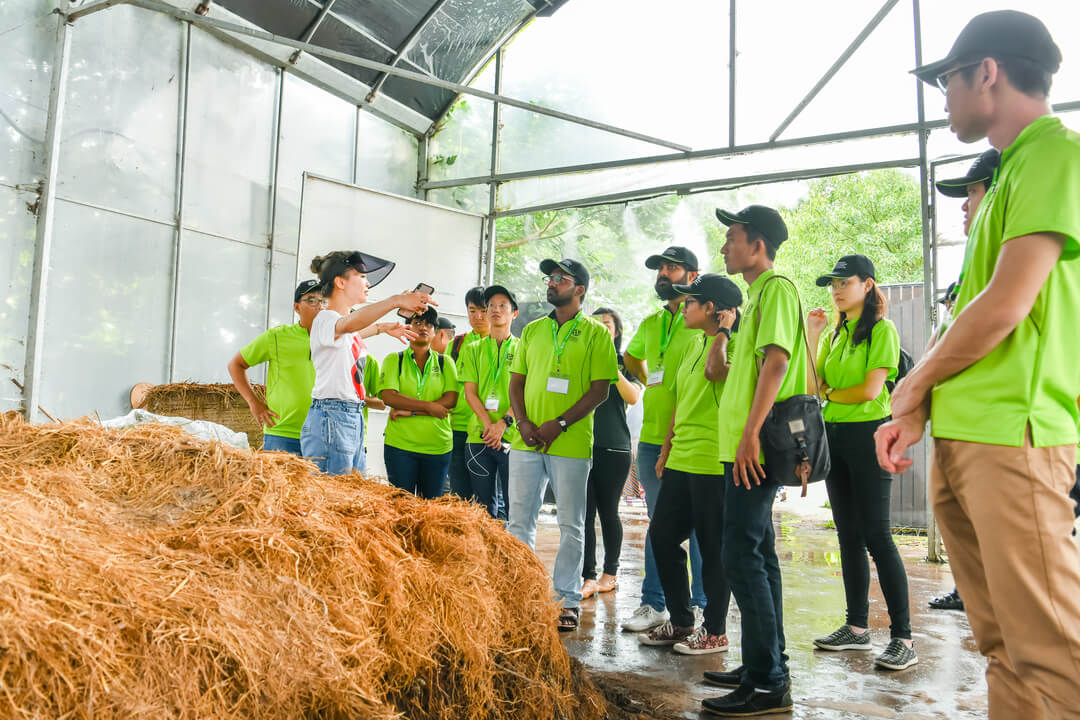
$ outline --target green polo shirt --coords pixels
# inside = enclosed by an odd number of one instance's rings
[[[861,385],[870,371],[881,368],[888,368],[886,381],[896,379],[900,347],[898,331],[889,319],[882,319],[874,324],[869,340],[864,340],[857,345],[851,344],[855,322],[845,322],[838,332],[828,332],[822,336],[818,358],[818,370],[828,387],[837,390]],[[884,384],[876,399],[856,404],[844,404],[833,401],[827,402],[823,409],[824,421],[833,423],[874,421],[888,417],[891,413],[891,396]]]
[[[378,382],[380,371],[379,363],[370,354],[366,356],[366,362],[364,372],[364,384],[365,392],[368,397],[378,397]],[[362,413],[364,422],[364,447],[368,448],[368,441],[370,433],[368,431],[368,416],[369,410],[366,404],[362,409]]]
[[[807,392],[807,355],[802,334],[803,329],[800,303],[797,291],[791,283],[783,279],[765,283],[776,274],[771,268],[757,278],[748,288],[739,329],[734,338],[735,348],[719,409],[720,432],[718,457],[723,462],[734,462],[752,404],[766,347],[772,344],[781,348],[789,354],[788,369],[776,398],[776,402]],[[757,320],[759,306],[761,310],[760,327]]]
[[[688,343],[702,336],[702,331],[687,329],[681,309],[673,315],[666,305],[643,320],[626,349],[626,353],[646,362],[649,373],[664,371],[665,379],[669,368],[674,372],[679,368]],[[675,402],[670,384],[647,382],[643,397],[643,421],[640,438],[641,442],[661,445],[666,439]]]
[[[463,380],[458,389],[459,395],[457,403],[450,417],[453,431],[467,431],[473,412],[465,400]],[[483,338],[476,331],[471,330],[464,335],[458,352],[456,361],[459,365],[467,347]],[[451,357],[450,351],[453,347],[453,340],[446,353],[447,357]]]
[[[280,417],[274,427],[263,427],[264,434],[298,439],[311,402],[311,393],[315,380],[315,371],[310,356],[310,337],[308,331],[298,324],[274,327],[262,333],[242,349],[240,353],[246,363],[252,367],[264,362],[268,363],[266,387],[266,405]]]
[[[674,433],[666,467],[694,474],[723,475],[723,467],[716,454],[719,431],[718,405],[724,388],[724,382],[711,382],[705,378],[705,361],[716,338],[701,334],[690,341],[675,376],[673,388],[676,399]],[[733,343],[729,342],[727,350],[729,359],[733,352]]]
[[[1029,314],[990,353],[966,369],[934,386],[932,405],[932,436],[986,444],[1021,447],[1029,426],[1034,447],[1077,445],[1078,400],[1080,379],[1076,358],[1077,311],[1080,306],[1080,264],[1074,260],[1080,253],[1080,135],[1065,128],[1057,117],[1043,116],[1026,127],[1009,147],[1003,149],[998,177],[980,205],[968,241],[969,249],[954,312],[956,318],[991,281],[1003,244],[1015,238],[1038,233],[1058,233],[1067,239],[1061,256],[1037,296]]]
[[[527,325],[522,332],[519,348],[511,367],[512,373],[525,375],[524,401],[527,418],[538,426],[563,414],[586,394],[594,380],[614,382],[617,378],[618,369],[614,346],[608,331],[599,321],[581,313],[558,328],[553,312]],[[550,447],[549,454],[569,458],[591,458],[593,443],[593,417],[591,413],[561,434]],[[549,380],[553,378],[567,383],[568,391],[563,394],[549,390]],[[513,442],[512,449],[530,451],[537,449],[526,446],[519,434]],[[557,331],[557,338],[553,336],[553,330]]]
[[[430,352],[424,371],[423,393],[418,393],[421,375],[417,367],[410,347],[404,351],[404,357],[399,353],[393,353],[384,358],[379,383],[380,390],[394,390],[405,396],[426,401],[437,401],[445,392],[458,390],[459,384],[455,363],[449,356],[444,356],[443,367],[439,367],[437,353]],[[451,452],[453,445],[452,431],[449,417],[442,419],[424,415],[418,415],[387,422],[384,437],[384,444],[399,449],[434,455]]]
[[[485,403],[489,396],[494,395],[498,402],[497,410],[488,411],[488,417],[493,422],[498,420],[510,411],[509,389],[510,369],[517,354],[520,342],[518,338],[511,336],[502,342],[500,346],[491,336],[470,344],[459,356],[460,364],[459,379],[464,389],[464,383],[476,383],[479,399]],[[472,443],[482,443],[483,424],[475,412],[471,412],[467,442]],[[519,434],[515,425],[508,428],[503,436],[504,441],[512,443]]]

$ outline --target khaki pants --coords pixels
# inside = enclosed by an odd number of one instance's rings
[[[935,438],[930,485],[933,509],[950,556],[953,573],[980,652],[988,658],[987,677],[991,720],[1080,719],[1080,556],[1070,534],[1074,523],[1073,504],[1067,495],[1074,481],[1076,447],[1031,448],[1029,439],[1023,448],[988,445]]]

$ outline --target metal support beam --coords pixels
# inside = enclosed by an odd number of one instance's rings
[[[266,303],[265,326],[269,330],[272,320],[272,311],[275,299],[272,293],[274,274],[274,254],[276,247],[276,235],[277,205],[279,181],[280,154],[285,94],[285,73],[280,71],[276,74],[278,83],[273,121],[274,137],[271,153],[269,228],[267,255],[267,271],[265,287]],[[354,127],[353,141],[355,145],[356,132]],[[356,155],[354,146],[353,151],[353,165]]]
[[[737,0],[730,0],[729,48],[729,147],[735,147],[736,141],[736,59],[737,55],[736,32],[736,10]]]
[[[294,48],[310,54],[343,62],[372,70],[381,71],[417,82],[473,96],[592,128],[688,153],[691,149],[682,145],[527,102],[506,97],[377,62],[369,59],[317,46],[247,26],[207,17],[202,17],[157,0],[129,0],[130,4],[149,10],[159,12],[204,28],[212,28],[225,32],[245,36]]]
[[[426,187],[428,180],[428,160],[429,144],[430,140],[428,135],[424,135],[419,138],[418,145],[417,181],[414,195],[420,199],[428,201],[428,191]]]
[[[495,216],[498,194],[498,183],[493,182],[489,184],[489,203],[488,214],[485,220],[486,234],[486,250],[484,254],[485,265],[481,275],[481,284],[487,285],[493,281],[495,260],[496,234],[496,225]],[[500,103],[494,103],[493,108],[493,113],[491,139],[490,172],[493,177],[498,171],[500,159],[501,131],[502,116]],[[505,57],[505,48],[500,48],[495,57],[495,92],[501,95]]]
[[[314,20],[301,36],[300,40],[303,42],[310,42],[314,35],[330,13],[337,0],[325,0],[323,6]]]
[[[182,248],[185,214],[185,182],[187,163],[187,113],[190,91],[191,48],[192,40],[191,26],[187,25],[184,35],[185,39],[183,64],[180,76],[179,98],[177,114],[178,130],[176,192],[175,208],[176,232],[174,237],[171,285],[170,328],[168,345],[167,376],[168,382],[176,382],[176,350],[179,333],[178,318],[178,310],[180,295]]]
[[[543,211],[621,203],[671,194],[688,194],[697,192],[730,190],[747,185],[767,184],[792,180],[809,179],[881,169],[903,167],[918,167],[920,158],[905,158],[896,160],[815,168],[727,178],[657,186],[612,194],[572,199],[546,204],[494,212],[494,218],[515,216]]]
[[[817,95],[840,69],[895,6],[899,0],[887,0],[882,7],[808,93],[770,136],[770,140],[776,140],[782,133]]]
[[[418,37],[448,0],[437,0],[404,40],[390,61],[390,65],[396,67],[411,49]],[[375,80],[368,98],[369,103],[378,94],[390,75],[383,71]],[[501,92],[496,86],[496,93]]]
[[[40,385],[43,356],[49,265],[55,225],[55,204],[63,121],[69,72],[72,29],[67,16],[60,12],[57,16],[56,41],[46,129],[44,138],[45,168],[38,205],[26,346],[23,385],[23,408],[26,419],[33,421],[40,408]]]
[[[96,13],[117,5],[127,4],[129,0],[96,0],[88,2],[77,8],[73,8],[66,11],[57,11],[66,16],[68,23],[72,23],[76,20]]]

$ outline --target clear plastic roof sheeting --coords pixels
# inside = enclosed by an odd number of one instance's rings
[[[216,0],[218,4],[270,32],[296,39],[305,39],[315,29],[309,40],[312,44],[391,65],[400,54],[397,67],[457,83],[467,82],[501,42],[522,23],[537,12],[558,4],[542,0]],[[328,59],[330,64],[368,85],[382,84],[379,92],[434,121],[454,102],[456,95],[450,91],[392,76],[383,78],[379,72]],[[327,4],[330,11],[322,16]]]

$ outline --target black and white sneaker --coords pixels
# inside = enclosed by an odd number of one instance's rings
[[[918,663],[918,658],[913,648],[908,646],[901,638],[893,638],[883,653],[875,659],[875,664],[879,667],[891,670],[902,670]]]
[[[702,704],[705,711],[711,714],[723,717],[747,717],[788,712],[793,709],[793,703],[790,688],[772,692],[766,692],[756,691],[752,686],[741,686],[728,695],[716,698],[710,698],[703,700]]]
[[[866,631],[861,634],[854,633],[849,626],[845,624],[828,636],[812,640],[816,648],[828,651],[845,651],[849,650],[862,651],[872,650],[870,631]]]

